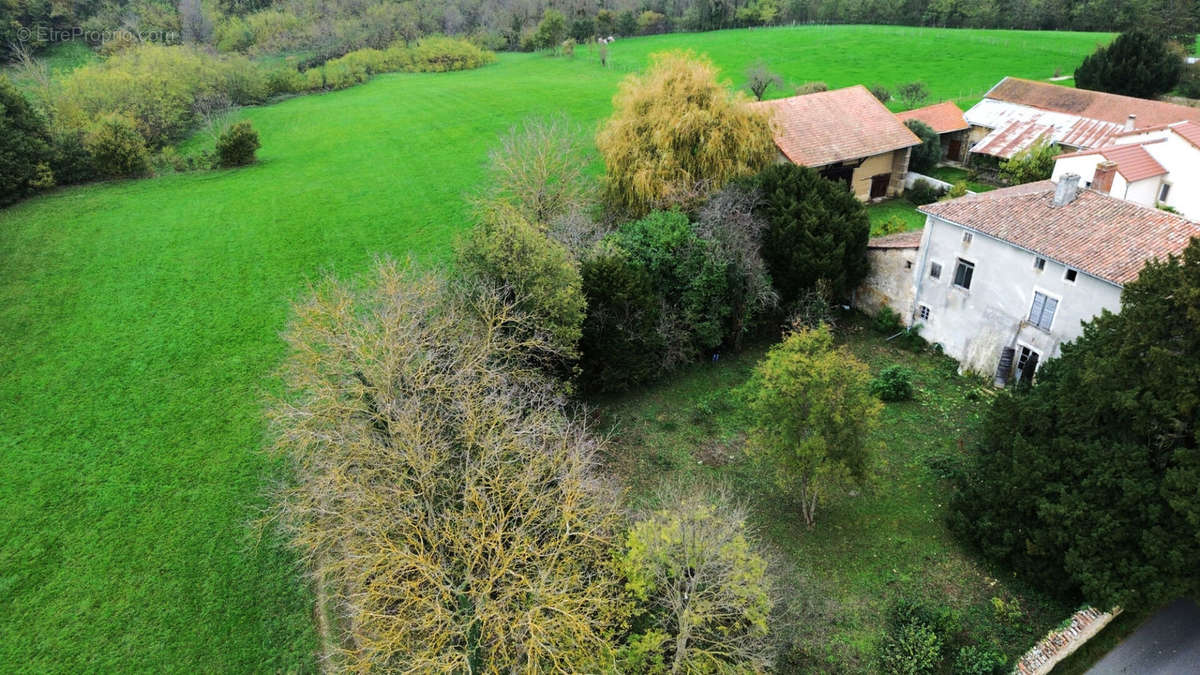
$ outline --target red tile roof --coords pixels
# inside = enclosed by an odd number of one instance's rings
[[[773,110],[776,127],[775,143],[790,161],[810,167],[821,167],[832,163],[863,158],[917,145],[921,141],[864,87],[860,85],[854,87],[753,103]]]
[[[870,238],[868,242],[868,248],[889,249],[919,248],[923,233],[923,229],[914,231],[904,232]]]
[[[963,111],[952,101],[947,101],[940,103],[895,114],[902,123],[912,119],[918,120],[928,125],[938,134],[944,134],[968,129],[969,126],[963,115]]]
[[[1068,158],[1089,155],[1098,155],[1117,164],[1117,172],[1123,176],[1127,182],[1134,182],[1148,178],[1164,175],[1168,172],[1143,146],[1160,142],[1164,139],[1158,139],[1147,143],[1138,144],[1134,143],[1130,144],[1110,146],[1060,155],[1059,158]]]
[[[1136,114],[1136,125],[1140,127],[1168,124],[1185,120],[1200,122],[1200,109],[1164,102],[1073,88],[1037,81],[1007,77],[988,92],[984,97],[1120,124],[1124,124],[1130,114]]]
[[[1194,146],[1200,149],[1200,124],[1192,121],[1189,121],[1178,124],[1170,125],[1175,132]]]
[[[1136,279],[1146,260],[1180,253],[1188,244],[1191,237],[1200,237],[1200,224],[1161,210],[1143,207],[1090,190],[1081,190],[1075,200],[1064,206],[1053,207],[1055,184],[1048,180],[921,206],[920,211],[938,218],[997,238],[1113,283],[1124,284]]]

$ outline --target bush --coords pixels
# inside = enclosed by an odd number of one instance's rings
[[[220,134],[216,144],[216,162],[219,167],[226,168],[248,165],[255,161],[255,154],[260,145],[258,134],[249,120],[242,120],[232,125]]]
[[[67,129],[87,129],[95,119],[110,113],[119,114],[133,121],[137,130],[149,147],[158,148],[182,137],[198,120],[197,102],[223,98],[236,105],[261,103],[269,93],[266,76],[245,57],[233,55],[218,57],[197,49],[181,46],[169,47],[147,43],[123,51],[100,63],[84,66],[74,71],[63,80],[60,93],[53,102],[56,119]]]
[[[57,185],[72,185],[94,180],[97,176],[92,158],[85,145],[85,134],[80,131],[60,131],[53,135],[50,164]]]
[[[828,91],[829,87],[824,81],[812,81],[798,85],[795,89],[795,95],[803,95]]]
[[[885,402],[895,402],[909,400],[913,398],[913,387],[912,382],[914,375],[913,371],[905,366],[897,365],[891,365],[882,370],[878,376],[871,381],[871,392]]]
[[[922,121],[913,119],[905,122],[906,126],[921,140],[921,144],[912,150],[910,162],[910,168],[917,172],[926,172],[936,167],[942,156],[940,137],[934,130]]]
[[[1008,671],[1006,657],[996,649],[972,645],[961,647],[957,654],[954,662],[952,671],[954,675],[1006,675]]]
[[[892,94],[888,88],[880,84],[875,84],[868,87],[873,96],[882,103],[888,103],[892,98]]]
[[[1180,80],[1178,90],[1180,95],[1190,98],[1196,99],[1200,99],[1200,63],[1186,65]]]
[[[54,183],[50,167],[53,157],[50,137],[43,119],[13,85],[0,76],[0,206],[10,204],[43,187],[49,187],[46,182]]]
[[[411,72],[445,72],[478,68],[494,62],[496,57],[492,52],[486,51],[466,40],[443,37],[430,37],[421,39],[415,47],[411,48],[411,63],[402,69]]]
[[[942,200],[955,199],[964,196],[968,193],[968,183],[964,180],[960,180],[953,184],[950,190],[948,190]]]
[[[1000,163],[1000,176],[1005,180],[1014,184],[1020,184],[1048,179],[1052,176],[1055,163],[1055,158],[1060,152],[1059,146],[1051,142],[1042,140],[1027,148],[1018,152],[1011,158]]]
[[[85,147],[92,158],[92,162],[98,175],[104,178],[134,177],[145,175],[149,168],[149,155],[145,141],[130,118],[117,114],[110,113],[103,116],[93,125],[84,140]]]
[[[947,191],[923,179],[917,179],[911,188],[907,189],[904,194],[905,199],[918,206],[927,204],[938,201]]]
[[[917,81],[903,84],[898,86],[896,90],[896,97],[901,101],[905,108],[910,109],[920,106],[929,96],[928,87],[922,82]]]
[[[941,640],[930,626],[919,622],[908,622],[889,632],[883,640],[880,657],[880,664],[883,672],[896,675],[915,675],[935,672],[941,660]]]

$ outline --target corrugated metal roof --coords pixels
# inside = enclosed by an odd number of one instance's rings
[[[965,118],[972,125],[993,130],[971,148],[972,152],[990,155],[1006,159],[1033,145],[1040,139],[1073,147],[1090,148],[1108,144],[1112,137],[1123,130],[1123,125],[1002,101],[986,99],[967,111]]]

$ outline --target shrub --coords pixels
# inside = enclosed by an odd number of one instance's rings
[[[1186,66],[1181,76],[1178,90],[1181,96],[1196,99],[1200,99],[1200,63],[1194,63]]]
[[[416,46],[411,48],[411,63],[402,69],[411,72],[445,72],[478,68],[494,62],[496,57],[492,52],[486,51],[466,40],[443,37],[427,37],[420,40]]]
[[[883,335],[890,337],[900,331],[904,328],[902,317],[889,306],[884,306],[879,311],[872,319],[872,325],[875,331]]]
[[[1055,163],[1055,158],[1060,152],[1059,146],[1043,138],[1031,146],[1020,151],[1008,160],[1000,162],[1000,176],[1005,180],[1014,184],[1020,184],[1048,179],[1052,176]]]
[[[913,119],[904,122],[908,129],[921,140],[921,144],[912,150],[910,162],[911,169],[917,172],[926,172],[936,167],[942,156],[940,137],[934,130],[922,121]]]
[[[105,178],[135,177],[145,175],[149,168],[149,155],[145,141],[130,118],[121,115],[109,113],[103,116],[94,124],[85,138],[84,143],[98,175]]]
[[[762,254],[782,303],[787,306],[822,279],[828,281],[830,300],[843,298],[864,279],[868,271],[866,249],[870,231],[870,224],[865,207],[843,186],[824,179],[813,169],[788,163],[771,165],[754,179],[764,199],[757,211],[768,223],[762,238]]]
[[[996,649],[973,645],[961,647],[955,658],[952,671],[954,675],[1004,675],[1008,674],[1007,658]]]
[[[945,189],[939,187],[924,179],[919,179],[914,182],[912,187],[907,189],[904,194],[905,199],[918,206],[928,204],[937,201],[946,193]]]
[[[868,87],[873,96],[882,103],[888,103],[892,98],[892,94],[888,88],[880,84],[875,84]]]
[[[304,91],[308,88],[305,74],[298,72],[295,68],[288,66],[280,66],[266,71],[265,78],[268,95],[277,95],[298,93]]]
[[[901,101],[905,108],[911,109],[920,106],[929,96],[928,88],[922,81],[907,83],[900,85],[896,88],[896,97]]]
[[[94,180],[97,176],[92,158],[85,145],[85,134],[81,131],[64,130],[53,134],[50,164],[57,185],[72,185]]]
[[[941,660],[941,641],[930,626],[918,622],[909,622],[885,635],[881,648],[880,663],[883,672],[896,675],[916,675],[935,672]]]
[[[913,387],[912,382],[914,375],[912,370],[902,365],[894,364],[883,369],[878,376],[871,381],[871,392],[884,401],[891,402],[910,400],[913,396]]]
[[[795,89],[795,95],[803,95],[828,91],[829,89],[828,85],[822,81],[812,81],[798,85]]]
[[[180,137],[197,122],[197,102],[222,97],[237,105],[260,103],[269,93],[266,77],[247,58],[235,55],[214,56],[200,50],[182,46],[169,47],[146,43],[126,50],[102,62],[81,67],[64,78],[60,93],[53,105],[56,117],[66,128],[87,129],[96,118],[109,113],[119,114],[132,120],[148,147],[159,148]]]
[[[717,71],[711,61],[688,52],[655,54],[646,73],[626,76],[614,101],[614,112],[597,134],[596,144],[605,161],[609,193],[614,203],[635,215],[643,215],[653,209],[680,205],[692,208],[733,179],[750,174],[769,164],[775,154],[767,111],[749,107],[743,95],[733,95],[716,79]],[[676,152],[677,148],[690,148],[689,152]]]
[[[255,153],[260,147],[258,134],[249,120],[242,120],[232,125],[220,134],[216,144],[216,159],[218,167],[227,168],[247,165],[255,162]]]
[[[576,359],[586,305],[580,273],[566,248],[545,235],[513,209],[503,204],[493,204],[485,208],[475,229],[458,247],[457,257],[463,272],[483,282],[486,286],[501,289],[505,298],[527,317],[526,326],[535,331],[544,349],[530,354],[541,364],[555,369]]]
[[[53,160],[51,139],[43,119],[13,85],[0,75],[0,206],[10,204],[32,193],[42,187],[46,187],[47,178],[53,183],[50,165]]]
[[[942,199],[945,200],[958,198],[964,196],[968,193],[968,184],[964,179],[959,181],[955,182]]]

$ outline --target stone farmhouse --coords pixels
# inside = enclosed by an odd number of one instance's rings
[[[752,103],[772,111],[776,145],[780,153],[779,162],[791,162],[816,169],[826,178],[846,184],[859,199],[866,201],[894,196],[903,191],[912,146],[920,145],[920,140],[862,85],[840,89]]]

